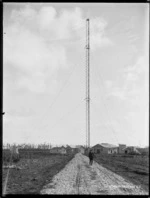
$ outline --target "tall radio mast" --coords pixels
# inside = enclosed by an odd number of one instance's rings
[[[86,147],[89,148],[90,148],[90,39],[89,35],[90,36],[89,28],[90,22],[88,18],[86,21]]]

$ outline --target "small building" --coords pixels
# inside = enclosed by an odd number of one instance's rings
[[[136,148],[141,154],[142,155],[149,155],[149,147],[148,146],[143,148],[139,147],[136,147]]]
[[[77,152],[80,153],[84,154],[85,152],[85,147],[81,145],[77,145],[76,148]]]
[[[79,149],[75,147],[74,149],[73,147],[73,151],[75,154],[79,152]]]
[[[133,146],[129,146],[125,148],[124,151],[125,154],[142,154],[136,149],[137,148]]]
[[[60,148],[60,153],[62,154],[66,154],[67,152],[65,147],[63,146],[61,147]]]
[[[98,144],[92,147],[93,152],[98,154],[102,153],[107,154],[114,154],[118,153],[118,146],[106,143],[100,143],[102,144]]]
[[[74,148],[73,148],[68,145],[67,144],[66,149],[67,154],[70,154],[74,152]]]
[[[66,152],[69,153],[74,153],[74,154],[79,152],[78,148],[76,146],[72,146],[66,145]]]
[[[66,154],[67,152],[65,147],[63,146],[61,147],[52,147],[54,148],[50,149],[50,153],[55,154]]]
[[[124,154],[126,147],[126,145],[124,144],[119,144],[118,151],[119,154]]]
[[[78,148],[80,153],[84,154],[85,152],[85,148],[82,146],[81,146]]]

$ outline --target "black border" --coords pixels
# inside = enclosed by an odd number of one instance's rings
[[[1,81],[0,91],[1,95],[0,100],[1,116],[0,123],[1,131],[0,144],[1,156],[0,154],[1,160],[1,168],[2,166],[2,153],[3,137],[3,114],[4,116],[3,109],[3,5],[1,1],[0,3],[0,27],[1,25],[0,32],[0,42],[1,50],[0,65],[0,83]],[[1,179],[1,184],[2,184],[2,167],[1,169],[1,173],[0,171]],[[2,195],[2,185],[1,185],[0,192]]]
[[[5,114],[5,112],[3,112],[3,3],[42,3],[74,3],[72,4],[79,3],[148,3],[149,5],[150,1],[150,0],[142,0],[136,1],[132,0],[116,1],[111,0],[105,1],[100,1],[96,0],[91,2],[85,1],[73,1],[69,2],[57,1],[36,1],[32,0],[28,1],[21,1],[17,0],[12,2],[11,0],[0,0],[0,21],[1,29],[0,27],[1,32],[0,42],[1,49],[1,53],[0,64],[1,62],[0,70],[0,74],[1,84],[0,89],[1,95],[0,99],[1,109],[1,121],[0,119],[1,134],[0,145],[1,153],[0,158],[1,156],[1,182],[0,197],[10,197],[19,196],[21,195],[22,197],[31,196],[49,196],[49,195],[29,194],[24,194],[6,195],[2,195],[2,154],[3,136],[3,117]],[[97,196],[104,197],[126,197],[148,197],[150,198],[150,193],[149,191],[149,195],[50,195],[52,197],[55,196],[76,196],[80,196],[85,197],[92,196],[99,197]],[[150,111],[150,105],[149,107],[149,113]],[[150,40],[149,42],[149,47],[150,45]],[[150,178],[149,180],[149,185],[150,183]],[[149,15],[150,17],[150,13],[149,11]],[[150,75],[150,70],[149,73]],[[150,10],[150,7],[149,8]],[[149,83],[150,85],[150,82]]]
[[[37,1],[32,0],[28,1],[23,0],[21,1],[17,0],[13,1],[9,0],[0,0],[1,1],[4,3],[6,2],[11,3],[150,3],[150,0],[134,0],[136,1],[132,0],[106,0],[108,1],[104,0],[100,0],[88,1],[82,1],[78,0],[74,1],[47,1],[45,0],[41,1],[35,0]]]

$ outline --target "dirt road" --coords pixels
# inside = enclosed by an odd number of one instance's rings
[[[145,192],[140,186],[136,186],[131,183],[120,176],[103,167],[97,163],[95,162],[91,167],[89,164],[89,159],[85,156],[79,153],[75,155],[75,156],[65,167],[65,168],[56,175],[54,177],[51,183],[50,183],[41,190],[41,194],[94,194],[115,195],[148,195],[148,192]]]

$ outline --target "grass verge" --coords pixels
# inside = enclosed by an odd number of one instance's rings
[[[134,185],[138,185],[141,186],[144,190],[149,191],[149,156],[144,156],[138,155],[140,156],[121,155],[97,154],[96,155],[95,161],[104,167],[110,170],[123,177],[134,184]]]
[[[75,156],[73,155],[54,155],[47,153],[41,152],[43,153],[36,153],[32,152],[29,156],[25,151],[25,153],[21,153],[21,158],[15,165],[23,168],[19,170],[15,169],[9,169],[10,170],[9,175],[6,194],[40,194],[40,192],[45,185],[51,182],[53,176],[59,172],[60,170],[64,168],[67,163]],[[3,185],[6,178],[7,173],[8,169],[4,169],[3,170]]]

